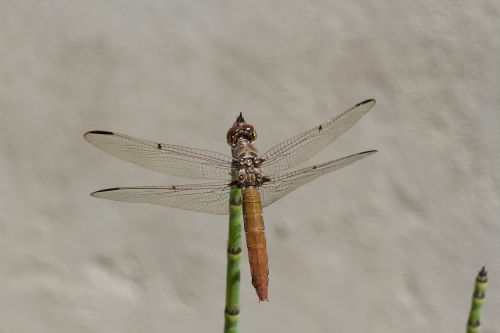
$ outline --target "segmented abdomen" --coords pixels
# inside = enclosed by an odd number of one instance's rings
[[[243,199],[243,204],[244,226],[248,251],[252,279],[252,283],[255,288],[260,301],[268,300],[268,286],[269,278],[268,259],[266,247],[266,243],[263,218],[259,192],[256,187],[249,186],[242,189]]]

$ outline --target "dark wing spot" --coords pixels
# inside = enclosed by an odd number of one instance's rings
[[[162,144],[158,143],[157,145],[157,149],[162,149]]]
[[[358,107],[359,106],[376,100],[372,99],[368,99],[366,100],[361,102],[355,105],[355,107]]]
[[[109,131],[95,130],[94,131],[90,131],[85,134],[92,134],[109,135],[114,135],[114,133]]]
[[[110,188],[104,189],[94,192],[95,193],[103,192],[112,191],[119,190],[122,188],[118,187],[114,187],[116,188]]]
[[[113,191],[119,190],[122,188],[116,187],[114,188],[109,188],[96,191],[90,194],[91,196],[95,196],[93,195],[104,192]]]
[[[321,131],[322,130],[322,126],[321,124],[318,128],[318,131]]]
[[[269,176],[263,176],[262,179],[263,184],[264,182],[268,182],[272,180],[271,179]]]
[[[176,186],[172,186],[172,190],[176,190]]]
[[[316,164],[315,166],[312,167],[313,170],[317,168]]]

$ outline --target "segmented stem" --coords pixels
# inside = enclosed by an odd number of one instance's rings
[[[467,325],[467,333],[478,333],[480,326],[480,319],[481,313],[485,298],[485,293],[487,286],[488,277],[484,265],[479,272],[476,279],[471,308]]]
[[[242,196],[241,189],[237,187],[232,187],[230,194],[230,210],[227,255],[226,299],[224,333],[239,333],[238,327],[240,308],[239,301],[240,279],[241,238],[241,233],[243,221],[242,206]]]

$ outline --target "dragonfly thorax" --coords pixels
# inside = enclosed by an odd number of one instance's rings
[[[253,160],[258,160],[258,153],[256,149],[250,141],[244,138],[240,138],[235,146],[232,147],[232,155],[233,159],[238,161],[241,163],[249,163],[246,161]]]
[[[251,186],[258,186],[262,185],[263,181],[263,178],[260,169],[256,167],[252,166],[244,166],[240,168],[239,168],[237,173],[237,177],[236,181],[238,185],[242,187]]]
[[[260,168],[261,160],[256,149],[250,141],[244,138],[240,138],[237,143],[232,149],[233,165],[237,171],[237,177],[236,182],[241,186],[258,186],[262,184],[262,176]]]

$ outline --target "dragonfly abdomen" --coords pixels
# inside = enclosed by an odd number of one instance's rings
[[[243,200],[243,205],[244,225],[252,279],[252,283],[255,288],[260,301],[268,300],[268,291],[269,273],[265,234],[260,197],[259,193],[256,187],[252,186],[242,188]]]

